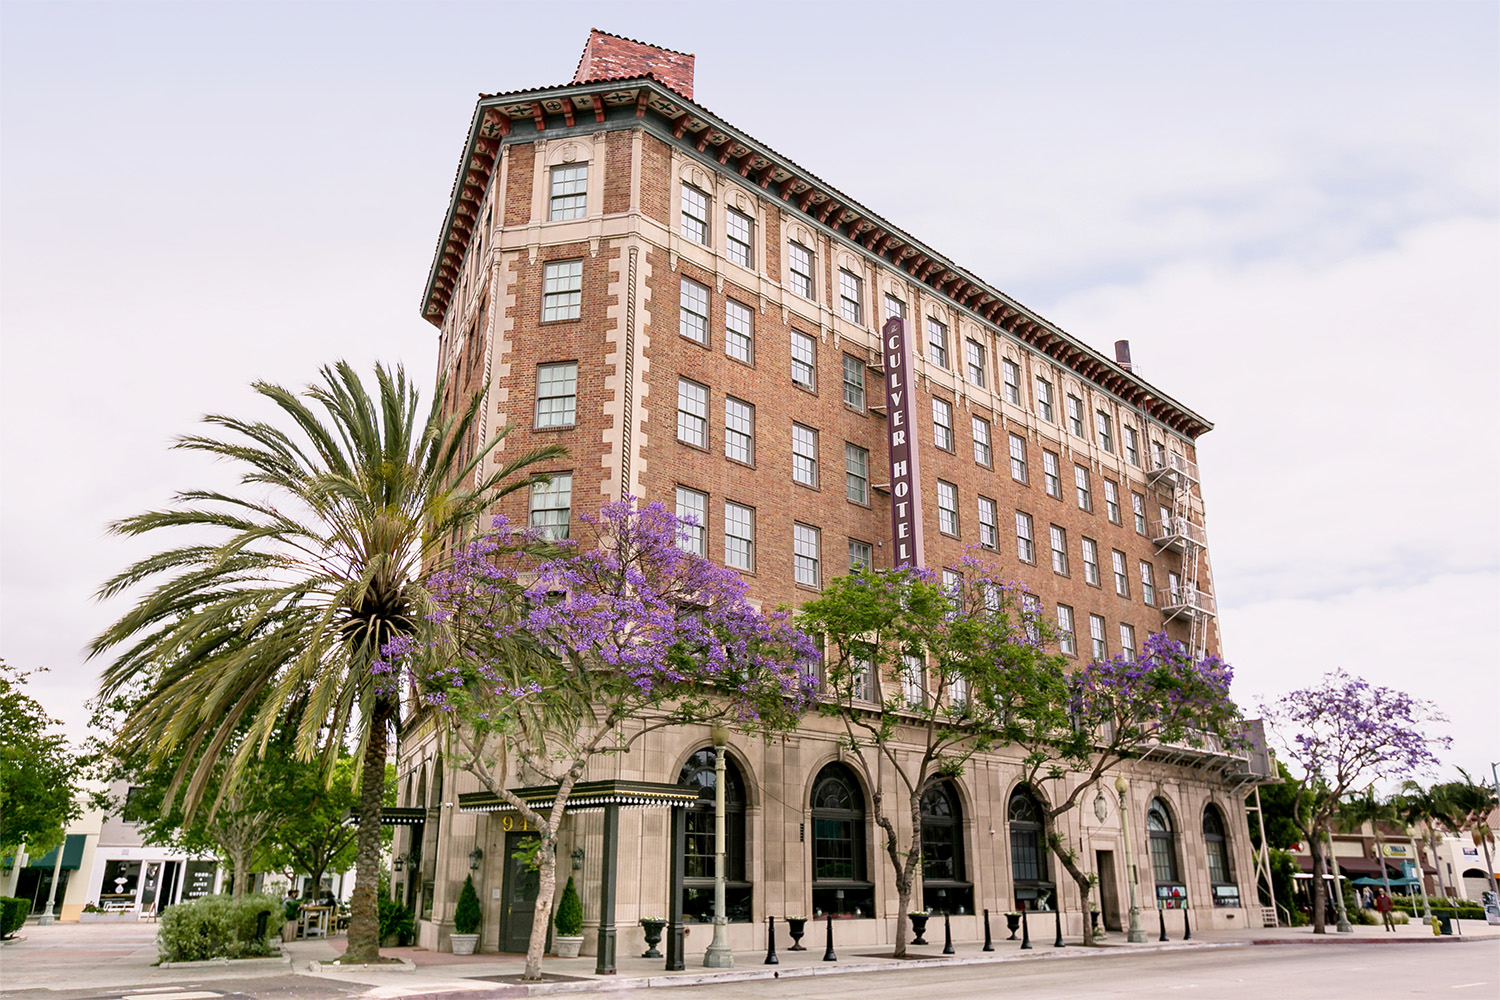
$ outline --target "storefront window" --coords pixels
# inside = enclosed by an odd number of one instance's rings
[[[1041,807],[1026,787],[1020,787],[1012,794],[1008,809],[1011,850],[1012,878],[1014,887],[1016,908],[1028,910],[1048,910],[1053,908],[1054,887],[1049,877],[1045,845],[1042,836]]]
[[[704,747],[693,754],[680,771],[678,784],[698,789],[700,799],[686,811],[686,830],[683,909],[684,919],[690,922],[711,922],[713,918],[715,864],[715,797],[716,791],[715,750]],[[743,779],[732,758],[726,755],[725,765],[726,899],[726,917],[732,922],[751,921],[752,887],[746,878],[746,799]]]
[[[823,769],[814,785],[811,803],[813,834],[813,896],[814,916],[874,917],[873,885],[867,879],[865,860],[864,800],[861,788],[851,772],[842,764],[831,764]]]
[[[921,801],[923,871],[923,907],[937,912],[964,914],[974,911],[972,885],[965,879],[961,807],[957,792],[950,782],[944,781],[931,786],[924,794]]]

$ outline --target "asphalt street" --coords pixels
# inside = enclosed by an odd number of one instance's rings
[[[768,1000],[772,998],[815,998],[819,1000],[907,1000],[936,997],[946,1000],[1087,1000],[1093,998],[1199,997],[1209,1000],[1382,1000],[1389,998],[1448,997],[1454,1000],[1500,998],[1500,940],[1457,944],[1437,942],[1383,947],[1376,945],[1282,945],[1208,951],[1111,956],[1102,960],[1028,963],[886,972],[877,974],[717,984],[657,991],[666,1000]]]

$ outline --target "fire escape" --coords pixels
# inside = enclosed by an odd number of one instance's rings
[[[1198,475],[1196,464],[1177,452],[1163,449],[1156,453],[1148,479],[1170,502],[1170,506],[1163,505],[1162,516],[1152,522],[1150,535],[1159,555],[1169,551],[1181,555],[1181,571],[1169,582],[1161,608],[1166,620],[1185,620],[1189,630],[1189,649],[1201,657],[1206,652],[1209,620],[1216,615],[1214,598],[1199,588],[1200,568],[1207,550],[1206,532],[1202,525],[1202,506],[1196,490]]]

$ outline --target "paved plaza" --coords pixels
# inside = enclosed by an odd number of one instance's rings
[[[19,940],[0,947],[0,1000],[213,1000],[217,998],[360,998],[436,997],[457,1000],[671,987],[674,1000],[698,997],[769,997],[910,996],[914,987],[942,986],[945,1000],[997,996],[1024,987],[1027,999],[1052,996],[1127,996],[1189,988],[1203,996],[1372,997],[1420,995],[1423,982],[1449,995],[1500,996],[1500,928],[1464,920],[1458,937],[1436,939],[1422,925],[1408,924],[1393,934],[1362,925],[1352,934],[1315,938],[1307,928],[1198,933],[1194,939],[1127,945],[1117,933],[1102,948],[1055,947],[1040,933],[1030,951],[1020,951],[1017,941],[999,940],[991,954],[981,951],[979,942],[957,942],[954,956],[942,956],[940,946],[913,949],[913,957],[898,962],[869,947],[840,951],[837,962],[823,962],[822,937],[809,952],[778,951],[779,965],[765,966],[763,952],[737,954],[734,970],[709,972],[693,950],[688,970],[666,974],[661,959],[622,957],[616,977],[595,977],[593,959],[546,959],[547,984],[523,986],[515,982],[524,965],[521,956],[482,955],[462,957],[410,948],[387,949],[384,954],[404,960],[399,968],[328,970],[319,964],[340,954],[342,940],[291,942],[284,959],[173,968],[155,967],[154,925],[28,925]]]

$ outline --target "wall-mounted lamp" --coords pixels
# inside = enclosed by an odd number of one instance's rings
[[[475,871],[479,869],[484,853],[481,848],[476,846],[469,854],[469,867],[471,871]]]
[[[403,871],[405,860],[405,854],[401,855],[396,855],[393,860],[393,868],[395,872],[399,873]]]
[[[572,870],[579,871],[582,869],[585,855],[585,850],[581,847],[576,847],[571,854],[572,862]]]

